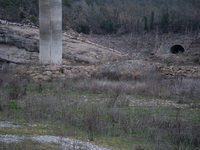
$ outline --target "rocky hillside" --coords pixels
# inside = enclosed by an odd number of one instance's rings
[[[39,43],[39,32],[38,28],[32,27],[13,25],[14,24],[6,25],[2,25],[1,23],[0,28],[1,32],[5,32],[6,36],[6,44],[5,42],[3,46],[1,46],[1,59],[4,59],[15,63],[26,62],[30,60],[30,59],[36,63],[38,61]],[[121,59],[127,59],[127,56],[124,55],[112,49],[107,48],[91,42],[86,39],[79,37],[79,35],[74,32],[76,34],[70,34],[63,32],[63,60],[67,60],[86,63],[86,64],[91,63],[98,63],[107,61],[111,61]]]
[[[146,44],[154,38],[142,41],[144,45],[141,47],[140,51],[136,51],[132,53],[124,51],[123,49],[125,41],[121,40],[122,45],[118,45],[118,51],[115,50],[109,47],[110,39],[113,37],[105,37],[108,42],[101,43],[103,37],[99,38],[100,39],[90,37],[83,34],[79,34],[70,29],[63,33],[63,66],[43,66],[39,65],[35,66],[29,64],[38,64],[39,50],[39,32],[38,27],[32,26],[31,24],[27,25],[23,25],[14,23],[5,22],[0,25],[0,31],[5,33],[6,37],[6,42],[1,39],[0,48],[0,59],[9,62],[11,62],[9,66],[16,69],[15,74],[28,75],[37,82],[43,80],[48,81],[56,79],[61,79],[72,78],[81,76],[94,77],[99,78],[114,75],[114,80],[122,77],[135,79],[140,76],[147,75],[149,71],[151,72],[155,70],[160,72],[162,76],[170,78],[178,76],[187,77],[200,77],[199,56],[199,39],[195,40],[190,46],[191,51],[181,55],[176,55],[172,54],[157,56],[155,53],[151,54],[154,48],[153,44]],[[161,38],[163,39],[158,41],[161,43],[165,38]],[[117,41],[111,43],[115,45]],[[122,37],[122,39],[128,39],[123,37]],[[112,38],[113,42],[115,38]],[[137,42],[136,44],[136,50],[137,48]],[[2,67],[6,67],[4,64]]]

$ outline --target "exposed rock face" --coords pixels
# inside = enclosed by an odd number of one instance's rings
[[[165,77],[174,78],[172,77],[180,76],[188,78],[200,77],[200,69],[199,65],[192,62],[197,57],[199,62],[199,56],[192,52],[199,52],[199,39],[193,42],[190,46],[191,51],[188,51],[182,55],[166,54],[159,57],[155,55],[150,57],[154,57],[152,63],[147,61],[137,60],[127,60],[129,57],[113,50],[96,44],[89,41],[81,37],[77,33],[77,36],[72,36],[63,32],[63,57],[61,66],[39,65],[16,65],[16,63],[39,63],[39,30],[35,28],[32,28],[24,26],[6,25],[0,24],[0,29],[6,32],[7,39],[8,43],[0,43],[0,59],[2,59],[11,62],[11,66],[16,69],[15,75],[16,73],[17,75],[24,74],[29,75],[34,81],[38,82],[43,81],[60,80],[70,78],[74,78],[78,77],[83,76],[91,77],[95,73],[100,74],[104,72],[108,71],[129,77],[133,77],[136,78],[143,75],[149,71],[156,69]],[[190,57],[187,56],[190,54]]]
[[[121,54],[105,48],[103,48],[88,41],[82,39],[71,37],[66,34],[64,34],[62,38],[63,42],[63,60],[67,60],[91,64],[109,61],[114,61],[120,59],[127,59],[127,56]],[[22,48],[18,55],[20,57],[21,57],[21,53],[24,53],[24,55],[30,55],[29,51],[30,52],[34,52],[37,53],[39,52],[39,30],[35,28],[26,27],[24,26],[6,25],[0,24],[0,29],[5,32],[6,32],[7,42],[12,44],[19,48]],[[7,59],[12,57],[12,62],[16,62],[19,63],[18,59],[15,61],[16,59],[14,54],[13,56],[13,50],[12,52],[8,52],[8,48],[6,46],[5,50],[1,49],[1,55],[7,55],[0,58],[10,61],[11,61],[11,59]],[[37,62],[38,58],[33,59]],[[36,55],[34,54],[35,57],[38,57],[38,54]],[[24,58],[28,60],[29,57]],[[17,50],[14,51],[17,52]],[[6,56],[9,55],[8,57]]]
[[[17,63],[27,63],[38,62],[38,52],[31,52],[27,51],[23,48],[19,48],[15,46],[0,44],[0,59],[2,59],[10,62]]]
[[[0,25],[0,30],[6,32],[6,39],[7,43],[12,44],[19,48],[23,48],[30,52],[39,52],[39,30],[37,29],[27,27],[23,27],[7,25]]]

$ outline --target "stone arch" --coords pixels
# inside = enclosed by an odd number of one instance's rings
[[[173,45],[170,49],[170,53],[174,54],[183,53],[185,50],[183,46],[179,45]]]

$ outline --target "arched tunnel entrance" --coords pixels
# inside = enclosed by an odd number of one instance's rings
[[[183,53],[185,51],[183,47],[180,45],[175,45],[171,47],[170,52],[170,53],[174,54]]]

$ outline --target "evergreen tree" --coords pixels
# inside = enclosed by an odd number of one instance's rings
[[[144,30],[148,30],[147,19],[146,15],[145,17],[144,15]]]
[[[153,10],[151,14],[151,18],[150,29],[153,30],[154,28],[154,11]]]
[[[163,13],[161,23],[161,27],[163,31],[164,32],[168,32],[169,22],[169,17],[168,8],[167,11]]]

